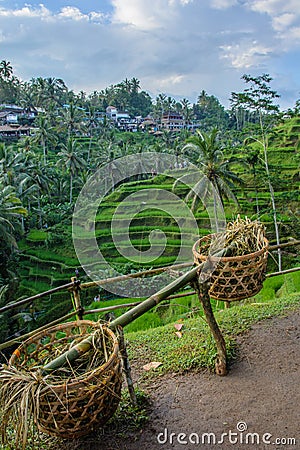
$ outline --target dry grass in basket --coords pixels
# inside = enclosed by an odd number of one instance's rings
[[[224,232],[214,234],[211,239],[200,242],[201,246],[196,250],[201,254],[207,256],[219,252],[223,249],[226,249],[223,256],[229,257],[230,256],[240,256],[256,252],[262,249],[265,245],[265,227],[257,221],[252,221],[248,218],[243,219],[238,215],[236,220],[227,224],[226,229]]]
[[[83,379],[89,374],[108,361],[111,350],[111,342],[106,340],[101,326],[100,328],[93,332],[93,336],[91,349],[76,360],[73,366],[69,365],[58,369],[44,376],[40,368],[35,365],[19,368],[3,365],[0,371],[0,426],[1,440],[4,445],[7,441],[7,436],[12,428],[15,432],[15,449],[21,448],[25,449],[29,437],[33,438],[36,427],[39,417],[39,400],[44,391],[50,389],[54,385],[64,383],[68,389],[66,384]],[[70,343],[66,343],[61,347],[56,347],[56,353],[63,353],[68,350],[81,340],[82,336]]]

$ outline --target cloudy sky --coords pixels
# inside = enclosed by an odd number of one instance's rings
[[[34,0],[0,0],[0,60],[11,61],[15,75],[25,81],[37,76],[62,78],[70,89],[90,93],[121,81],[125,78],[137,77],[141,82],[141,87],[149,92],[153,97],[162,92],[180,99],[185,97],[194,103],[203,89],[210,95],[216,95],[226,108],[232,91],[242,91],[245,87],[240,77],[245,73],[253,75],[268,73],[273,77],[272,87],[281,95],[280,104],[283,109],[294,106],[296,100],[300,98],[300,13],[299,0],[68,0],[45,0],[41,3]]]

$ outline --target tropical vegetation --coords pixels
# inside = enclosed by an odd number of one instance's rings
[[[139,211],[131,225],[130,234],[133,245],[142,250],[149,249],[148,233],[155,228],[163,229],[167,239],[167,249],[153,264],[141,266],[136,262],[130,262],[118,253],[110,232],[110,223],[118,203],[137,191],[143,201],[143,190],[155,187],[175,192],[191,206],[202,234],[209,233],[209,221],[204,208],[200,208],[199,198],[194,193],[199,188],[206,193],[208,179],[213,184],[216,196],[221,199],[227,219],[231,219],[236,212],[258,218],[265,223],[269,239],[275,243],[289,237],[299,237],[299,160],[300,100],[296,98],[294,108],[282,112],[274,102],[279,95],[271,89],[272,78],[266,73],[259,77],[243,76],[246,86],[243,93],[232,93],[230,110],[225,109],[216,97],[202,90],[193,105],[185,98],[177,100],[161,92],[154,100],[141,88],[139,79],[131,78],[90,94],[70,90],[63,80],[55,78],[34,78],[29,81],[22,81],[15,76],[10,62],[0,62],[0,101],[2,105],[15,104],[35,114],[34,120],[20,117],[20,123],[32,126],[32,135],[12,139],[2,136],[0,144],[0,227],[1,233],[0,306],[17,299],[43,291],[69,280],[78,266],[78,260],[72,244],[71,227],[73,208],[79,193],[89,177],[100,167],[108,166],[112,178],[114,160],[127,155],[141,155],[147,152],[163,153],[175,156],[176,166],[162,174],[148,173],[127,180],[107,195],[96,219],[96,236],[99,247],[112,266],[122,273],[171,264],[175,259],[181,244],[180,230],[172,218],[158,209]],[[0,339],[4,340],[50,321],[70,310],[70,299],[58,293],[29,307],[20,308],[20,313],[11,318],[6,312],[1,316]],[[120,131],[105,113],[107,106],[114,106],[134,117],[151,118],[158,126],[160,133],[149,133],[146,128],[136,132]],[[178,132],[162,129],[162,115],[169,111],[181,113],[185,126]],[[174,187],[174,178],[184,182],[184,168],[179,166],[179,161],[190,161],[196,168],[193,190],[178,181]],[[296,248],[294,253],[279,254],[279,262],[270,260],[273,269],[290,267],[300,261]],[[85,306],[92,304],[93,293],[82,295]],[[148,325],[162,322],[153,316]],[[109,299],[109,292],[102,291],[103,297]]]

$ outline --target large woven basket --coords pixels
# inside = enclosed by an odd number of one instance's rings
[[[39,398],[39,405],[37,417],[37,425],[40,431],[48,434],[70,439],[89,434],[95,429],[105,424],[112,416],[116,410],[120,400],[122,379],[121,374],[121,362],[117,337],[109,328],[87,320],[82,320],[51,327],[35,335],[26,341],[15,350],[8,364],[20,370],[37,370],[53,359],[68,345],[83,339],[101,327],[105,348],[108,353],[106,362],[100,366],[79,375],[75,374],[67,379],[58,378],[56,382],[53,376],[47,382],[47,376],[43,378]]]
[[[268,254],[268,240],[264,237],[264,245],[259,251],[240,256],[222,257],[207,256],[200,253],[198,249],[201,248],[201,243],[206,243],[212,240],[214,235],[208,235],[198,240],[193,247],[194,262],[198,265],[207,261],[210,263],[211,268],[206,269],[208,272],[210,286],[209,293],[210,297],[218,300],[229,301],[236,301],[251,297],[257,294],[262,288],[266,270]],[[201,282],[201,272],[199,275]]]

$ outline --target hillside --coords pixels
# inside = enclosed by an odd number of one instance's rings
[[[158,197],[160,192],[171,192],[175,177],[179,177],[183,169],[170,169],[167,173],[155,176],[149,175],[147,179],[128,182],[120,186],[102,201],[96,217],[95,234],[99,248],[107,263],[113,268],[122,273],[169,265],[177,261],[179,250],[183,246],[192,261],[191,247],[197,237],[193,229],[180,229],[177,207],[166,213],[167,205],[159,198],[154,199],[150,209],[146,207],[132,217],[132,212],[136,205],[137,200],[146,203],[148,189],[156,189]],[[41,230],[33,229],[19,242],[20,276],[21,280],[18,296],[29,296],[70,281],[79,263],[73,247],[71,222],[67,222]],[[270,137],[269,152],[268,156],[275,188],[275,197],[279,216],[281,240],[291,237],[299,238],[299,155],[298,151],[299,143],[300,117],[284,121]],[[258,205],[261,219],[266,227],[268,239],[274,243],[274,233],[270,208],[270,197],[263,173],[263,166],[258,164],[256,177],[249,169],[237,168],[245,183],[245,188],[235,190],[240,204],[240,214],[255,218]],[[58,293],[37,305],[37,323],[42,324],[70,310],[70,298],[64,294]],[[132,245],[137,251],[146,252],[152,245],[152,249],[159,248],[162,238],[160,232],[152,233],[150,244],[149,233],[154,230],[159,230],[164,233],[166,240],[165,249],[159,257],[149,261],[141,256],[128,259],[120,254],[115,241],[126,252]],[[200,236],[210,233],[210,222],[206,211],[199,209],[195,215]],[[299,255],[294,249],[283,254],[283,269],[299,264]],[[122,204],[122,216],[118,216],[118,229],[114,229],[113,238],[110,227],[116,208]],[[237,210],[234,205],[226,203],[225,207],[226,221],[234,220]],[[83,303],[89,305],[98,289],[83,293]],[[177,197],[183,199],[187,191],[184,186],[179,186],[176,190]],[[122,238],[130,221],[129,234],[131,242]],[[269,272],[277,269],[273,259],[269,258]],[[83,281],[89,279],[81,270],[79,278]],[[89,255],[89,236],[87,236],[85,248]],[[134,203],[131,202],[134,194]]]

